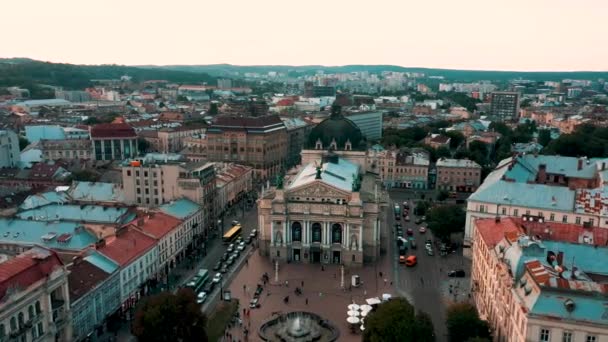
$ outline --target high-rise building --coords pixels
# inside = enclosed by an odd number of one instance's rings
[[[19,140],[18,139],[17,134],[10,130],[0,130],[0,167],[6,167],[11,168],[16,167],[19,162],[20,158]]]
[[[491,108],[490,113],[493,118],[502,121],[509,121],[517,119],[519,112],[519,92],[493,92],[491,95]]]
[[[230,79],[219,79],[217,80],[218,88],[221,89],[228,89],[232,88],[232,80]]]

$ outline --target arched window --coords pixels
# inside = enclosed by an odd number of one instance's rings
[[[313,223],[312,228],[312,242],[321,242],[322,232],[321,224],[319,223]]]
[[[302,227],[300,223],[301,222],[294,222],[292,225],[292,241],[297,242],[301,242],[302,240]]]
[[[34,308],[31,304],[28,308],[29,319],[31,320],[33,319],[35,315],[34,310]]]
[[[22,313],[21,311],[18,315],[18,320],[19,328],[22,328],[23,327],[25,322],[24,317],[23,311]]]
[[[332,243],[342,243],[342,227],[341,225],[336,223],[332,225]]]
[[[4,338],[6,336],[6,332],[4,324],[0,324],[0,338]]]
[[[39,301],[36,301],[35,306],[35,311],[37,315],[40,314],[41,314],[41,306]]]
[[[17,330],[17,326],[16,319],[13,315],[13,317],[11,317],[10,321],[10,325],[11,331],[15,331]]]

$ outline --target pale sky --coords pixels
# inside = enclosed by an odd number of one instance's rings
[[[243,65],[301,65],[390,64],[413,67],[500,70],[608,70],[608,0],[345,0],[176,0],[170,1],[148,0],[3,0],[0,6],[0,57],[27,57],[46,61],[82,64],[204,64],[227,63]]]

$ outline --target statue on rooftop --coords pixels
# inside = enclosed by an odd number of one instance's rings
[[[323,162],[321,162],[321,164],[316,166],[316,175],[315,179],[322,179],[321,174],[322,174],[322,170]]]

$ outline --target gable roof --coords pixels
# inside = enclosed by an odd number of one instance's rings
[[[171,231],[180,225],[182,222],[181,220],[163,213],[161,212],[153,212],[148,215],[138,218],[130,223],[130,226],[135,228],[157,239],[161,239],[162,238]]]
[[[127,265],[143,255],[156,245],[156,240],[137,230],[126,227],[117,232],[116,236],[108,238],[105,245],[98,250],[101,254],[109,258],[114,261],[122,267]]]
[[[317,167],[314,163],[310,163],[300,170],[294,179],[289,183],[288,188],[290,190],[318,181],[346,192],[352,192],[353,184],[353,177],[358,177],[360,169],[359,166],[345,159],[337,158],[337,162],[327,162],[322,165],[321,179],[316,179]]]
[[[90,291],[109,277],[108,273],[85,260],[81,260],[72,264],[72,265],[67,268],[71,271],[68,277],[68,281],[70,296],[70,301],[73,303]]]

